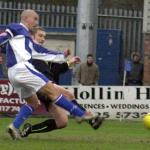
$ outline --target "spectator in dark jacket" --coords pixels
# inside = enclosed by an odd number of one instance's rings
[[[99,69],[96,63],[94,63],[93,55],[92,54],[88,54],[87,57],[87,61],[81,64],[79,67],[78,74],[77,72],[78,78],[78,82],[83,85],[96,85],[98,83],[99,77]]]
[[[140,62],[141,58],[140,54],[137,52],[132,52],[131,57],[131,62],[130,66],[131,64],[130,68],[131,68],[128,72],[127,70],[126,84],[129,85],[142,85],[143,75],[143,64]]]

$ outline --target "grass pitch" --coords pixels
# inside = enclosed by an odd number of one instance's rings
[[[6,128],[8,124],[12,121],[12,118],[0,118],[0,150],[150,150],[150,130],[145,129],[142,122],[138,121],[139,122],[129,121],[105,121],[100,129],[96,130],[93,130],[87,123],[83,123],[79,125],[72,119],[69,120],[69,123],[67,128],[59,130],[56,130],[52,132],[39,134],[32,134],[27,138],[24,139],[20,141],[12,141],[6,132]],[[30,118],[27,122],[35,123],[39,122],[47,118]]]

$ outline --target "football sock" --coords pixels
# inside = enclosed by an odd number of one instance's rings
[[[19,128],[26,119],[31,115],[32,115],[33,111],[33,107],[29,105],[26,104],[22,106],[14,121],[13,122],[14,127],[18,129],[19,129]]]
[[[85,113],[85,111],[84,111],[76,105],[73,103],[69,101],[61,94],[57,99],[56,98],[55,104],[61,107],[70,112],[71,115],[80,117],[84,115]]]
[[[79,104],[76,100],[72,100],[72,102],[84,111],[86,111],[86,109]],[[85,121],[89,124],[91,124],[91,121],[87,121],[89,120]]]
[[[53,130],[58,129],[56,123],[54,119],[49,119],[45,121],[34,125],[32,125],[32,128],[30,133],[37,133],[48,132]]]
[[[84,111],[86,111],[86,109],[81,106],[76,100],[73,100],[71,101],[81,109]]]

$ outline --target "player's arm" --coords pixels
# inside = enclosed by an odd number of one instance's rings
[[[77,56],[75,56],[73,57],[66,62],[62,63],[63,64],[55,63],[53,65],[53,62],[48,62],[50,70],[53,72],[56,72],[54,73],[58,75],[64,73],[70,69],[72,69],[72,67],[76,64],[80,63],[80,58]]]
[[[6,31],[0,34],[0,47],[4,45],[8,42],[11,37],[11,36],[7,31],[6,29]]]
[[[71,67],[75,65],[75,64],[79,64],[81,61],[79,56],[75,56],[73,57],[67,61],[68,66]]]
[[[76,61],[74,57],[65,62],[61,64],[57,63],[55,63],[55,68],[58,68],[54,70],[56,71],[54,72],[57,72],[57,74],[65,73],[67,71],[72,68],[72,66],[76,63],[77,59]],[[71,54],[70,49],[66,48],[63,53],[66,58]],[[52,62],[47,63],[49,64],[49,65],[51,69],[51,63],[54,63]]]
[[[54,62],[61,63],[66,62],[65,56],[64,53],[59,52],[51,50],[49,50],[38,44],[33,42],[33,48],[32,55],[33,59],[37,59],[41,60]]]
[[[55,68],[55,72],[56,74],[60,74],[64,73],[70,69],[67,62],[65,62],[61,64],[57,63],[55,63],[55,67],[53,68]],[[50,69],[51,67],[51,63],[53,62],[48,62]]]

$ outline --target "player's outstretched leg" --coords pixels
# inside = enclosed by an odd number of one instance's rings
[[[80,108],[80,107],[76,105],[72,102],[68,101],[62,94],[56,99],[54,104],[56,104],[56,105],[61,107],[70,112],[71,115],[77,118],[79,119],[77,120],[84,121],[90,120],[96,117],[92,115],[93,114],[88,113]]]
[[[60,128],[58,127],[57,126],[55,119],[49,119],[47,120],[46,120],[40,123],[34,124],[36,125],[31,125],[30,123],[26,123],[23,127],[21,134],[22,137],[26,137],[30,134],[35,133],[40,133],[47,132],[58,129]],[[92,119],[87,120],[87,124],[88,122],[94,130],[95,128],[95,130],[99,128],[102,124],[104,120],[104,118],[101,118],[98,114],[97,116],[96,114],[94,119],[94,115]],[[83,120],[79,120],[77,118],[78,123],[79,122]],[[90,113],[89,113],[89,114],[93,115]]]
[[[74,94],[68,90],[62,87],[55,84],[55,88],[56,86],[58,90],[59,88],[60,93],[63,93],[65,97],[69,100],[74,104],[79,107],[82,111],[86,112],[86,109],[76,101]],[[101,126],[104,119],[104,118],[99,117],[101,116],[96,116],[96,118],[94,118],[91,120],[87,121],[88,124],[89,122],[89,124],[93,129],[97,129]]]
[[[35,133],[41,133],[48,132],[53,130],[60,129],[57,126],[55,119],[50,119],[46,120],[40,123],[33,125],[32,125],[29,123],[24,124],[21,134],[21,137],[26,137],[30,134]],[[101,117],[97,115],[96,117],[87,121],[87,123],[89,123],[94,130],[95,128],[95,130],[99,128],[102,124],[104,120],[104,118],[101,118]]]
[[[34,133],[38,133],[47,132],[57,129],[59,129],[59,127],[57,127],[55,119],[49,119],[45,121],[34,125],[28,124],[30,123],[25,124],[21,133],[22,138],[23,137],[27,137],[29,134]],[[72,101],[75,105],[76,106],[82,110],[80,110],[81,112],[79,113],[83,113],[82,116],[76,117],[78,116],[74,117],[78,119],[76,120],[79,122],[85,121],[90,124],[93,129],[98,129],[101,125],[104,119],[99,116],[98,115],[98,114],[93,115],[92,113],[88,112],[81,106],[77,103],[78,102],[74,100]],[[74,109],[76,109],[75,107]]]
[[[68,90],[62,87],[55,84],[55,88],[56,86],[58,90],[59,88],[60,93],[63,93],[65,97],[69,98],[67,99],[69,100],[80,108],[81,110],[86,111],[86,109],[76,101],[74,94]],[[105,118],[101,118],[100,116],[96,116],[98,117],[92,119],[92,120],[86,122],[89,123],[92,128],[94,129],[98,129],[101,125],[104,119]]]
[[[40,123],[33,125],[32,125],[29,123],[24,124],[23,128],[21,132],[21,137],[26,137],[30,135],[28,134],[37,133],[41,133],[48,132],[54,130],[59,129],[56,124],[55,119],[50,119],[46,120]],[[97,129],[101,126],[104,120],[104,118],[102,118],[98,116],[96,117],[95,118],[88,121],[87,121],[91,126],[92,128],[96,130]]]
[[[41,133],[48,132],[54,130],[59,129],[57,126],[56,121],[55,123],[55,119],[50,119],[46,120],[40,123],[33,125],[32,125],[29,123],[24,124],[21,134],[21,137],[26,137],[30,134],[35,133]]]

